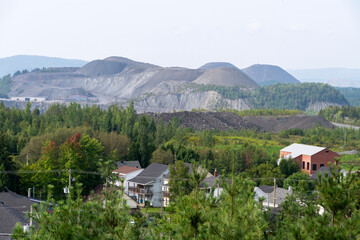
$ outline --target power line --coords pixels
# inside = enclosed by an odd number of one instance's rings
[[[68,172],[68,169],[54,169],[50,170],[29,170],[21,171],[0,171],[0,174],[20,174],[43,173],[55,173]],[[92,171],[78,170],[77,170],[72,169],[71,171],[73,172],[94,175],[103,175],[100,173]]]
[[[66,169],[53,169],[51,170],[40,170],[12,171],[0,171],[0,174],[28,174],[47,173],[58,173],[67,172],[70,170]],[[251,180],[255,181],[260,180],[272,180],[276,179],[281,181],[281,180],[298,181],[315,181],[318,179],[298,179],[278,178],[243,178],[243,180]],[[98,172],[82,170],[77,170],[71,169],[71,171],[76,173],[94,175],[98,175],[100,176],[104,174],[102,174]],[[192,179],[188,178],[173,178],[176,180],[182,180],[189,181]],[[145,179],[154,179],[154,177],[146,176],[138,176]],[[224,180],[229,180],[225,178]],[[223,179],[219,179],[220,181]],[[137,177],[136,175],[134,178]]]

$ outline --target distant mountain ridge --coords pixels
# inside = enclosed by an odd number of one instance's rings
[[[12,74],[18,71],[26,70],[30,71],[36,68],[61,67],[81,67],[87,63],[87,61],[72,59],[68,59],[52,57],[41,56],[29,55],[18,55],[4,58],[0,58],[0,77],[4,76],[8,74]]]
[[[317,69],[307,69],[289,70],[287,71],[293,75],[302,82],[315,82],[326,83],[333,86],[340,87],[353,87],[360,88],[360,69],[342,68],[321,68]]]

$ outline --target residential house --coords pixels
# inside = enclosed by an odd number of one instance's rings
[[[278,160],[278,165],[282,159],[287,159],[292,158],[298,162],[302,171],[307,173],[311,175],[315,173],[319,169],[324,166],[328,166],[328,163],[335,164],[335,158],[340,158],[340,155],[332,151],[327,148],[295,143],[291,144],[291,145],[280,150],[280,157]]]
[[[214,196],[218,198],[223,190],[221,186],[220,185],[221,177],[217,175],[216,169],[213,176],[211,173],[208,173],[206,177],[200,184],[200,189],[206,189],[206,192],[209,193],[214,186]]]
[[[287,189],[276,187],[276,193],[275,193],[274,192],[274,186],[262,185],[262,186],[254,188],[255,196],[255,201],[259,201],[260,197],[264,199],[263,204],[264,207],[274,207],[274,194],[275,194],[275,202],[275,207],[279,207],[280,204],[285,200],[286,196],[290,195],[293,191],[291,189]]]
[[[166,207],[170,204],[170,190],[169,186],[170,176],[170,172],[163,176],[162,189],[162,196],[163,206]]]
[[[136,200],[140,206],[145,206],[146,203],[149,203],[150,206],[157,207],[162,207],[162,190],[163,176],[169,172],[169,168],[168,165],[153,163],[150,165],[135,177],[128,180],[128,195]]]
[[[14,228],[17,222],[20,222],[24,228],[24,230],[28,228],[30,224],[30,220],[26,218],[26,212],[30,212],[30,209],[33,204],[37,204],[42,201],[28,197],[23,196],[12,192],[6,188],[4,191],[0,192],[0,240],[11,239],[11,235]]]
[[[125,191],[126,192],[128,192],[128,180],[133,178],[135,177],[143,171],[145,169],[140,168],[132,167],[124,165],[114,170],[113,173],[117,174],[119,177],[124,179],[124,183],[123,184]],[[114,185],[121,186],[121,182],[117,180]]]
[[[114,163],[117,165],[117,169],[118,168],[122,166],[127,166],[137,168],[141,168],[141,166],[139,162],[140,161],[118,161]]]
[[[206,190],[207,193],[210,193],[211,190],[214,186],[214,196],[219,197],[223,189],[220,186],[220,182],[221,178],[217,174],[216,169],[213,176],[210,172],[208,172],[206,177],[200,184],[200,189]],[[164,174],[162,187],[163,201],[163,206],[165,207],[169,205],[170,201],[170,190],[169,185],[170,177],[170,173],[169,173],[165,175]],[[192,171],[191,164],[187,163],[186,163],[189,167],[189,173],[193,172]],[[203,168],[199,167],[199,171]]]

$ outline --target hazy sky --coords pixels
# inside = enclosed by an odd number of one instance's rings
[[[0,0],[0,57],[4,57],[21,54],[39,55],[89,60],[100,59],[110,56],[121,56],[140,61],[153,63],[163,66],[181,66],[195,68],[212,61],[225,61],[230,62],[241,68],[257,63],[273,64],[289,69],[329,67],[349,67],[360,68],[360,0],[354,0],[232,0],[213,1],[209,0],[130,0],[126,1],[116,0],[30,0]]]

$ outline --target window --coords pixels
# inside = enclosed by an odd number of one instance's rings
[[[320,164],[320,168],[325,166],[324,165],[324,164]]]
[[[307,162],[307,170],[309,170],[309,162]]]
[[[313,164],[312,169],[314,171],[318,170],[317,169],[317,165],[315,164]]]
[[[305,169],[305,162],[303,162],[303,167],[301,168]]]

